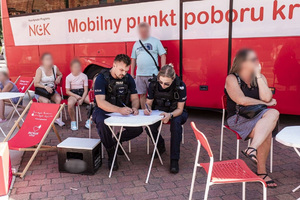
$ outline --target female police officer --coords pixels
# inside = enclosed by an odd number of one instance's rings
[[[173,66],[170,64],[162,67],[158,75],[153,77],[150,82],[146,104],[146,108],[144,111],[144,115],[151,115],[151,107],[155,110],[159,110],[163,111],[162,115],[165,117],[161,120],[165,123],[171,122],[170,126],[171,136],[171,145],[170,149],[171,153],[170,172],[175,174],[179,172],[179,165],[178,163],[180,155],[180,145],[182,138],[182,126],[186,121],[188,117],[188,113],[185,109],[185,102],[187,98],[186,93],[186,86],[184,82],[177,77]],[[166,151],[164,140],[161,135],[158,141],[158,149],[161,155]],[[158,129],[160,125],[160,122],[157,123],[150,126],[153,136],[156,140],[158,133]],[[148,130],[146,130],[148,135],[149,135]]]

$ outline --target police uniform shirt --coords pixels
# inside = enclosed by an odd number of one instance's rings
[[[94,88],[95,96],[100,95],[106,95],[107,93],[106,88],[107,88],[109,84],[105,79],[103,73],[99,74],[95,81]],[[130,74],[126,74],[128,75],[128,89],[130,90],[131,94],[137,94],[136,85],[134,80]],[[110,73],[110,78],[113,79],[115,78],[113,78],[111,75]],[[116,81],[117,80],[119,79],[115,79]]]
[[[186,86],[184,82],[181,79],[180,84],[180,86],[178,91],[179,95],[178,103],[179,102],[185,102],[187,98],[186,90]],[[153,93],[155,93],[153,85],[155,83],[150,82],[150,84],[149,86],[147,98],[150,100],[153,100],[155,96],[155,94]],[[161,92],[166,92],[170,91],[170,89],[176,85],[176,81],[174,80],[171,86],[165,89],[163,89],[159,83],[157,83],[158,85],[158,90]]]

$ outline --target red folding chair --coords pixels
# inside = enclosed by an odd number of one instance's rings
[[[223,95],[221,101],[222,99],[222,111],[223,109],[222,118],[221,134],[220,151],[220,162],[222,159],[223,141],[224,128],[232,132],[236,135],[237,142],[236,159],[239,159],[239,143],[242,138],[241,138],[237,132],[233,130],[227,125],[225,125],[225,118],[227,106],[227,99],[226,95]],[[250,144],[250,139],[249,142]]]
[[[30,99],[31,100],[32,100],[31,96],[29,92],[29,89],[32,87],[34,78],[33,77],[29,77],[19,76],[16,81],[16,83],[15,83],[20,93],[23,93],[28,95]],[[13,109],[8,116],[9,120],[8,126],[16,111]],[[17,109],[23,100],[25,96],[21,97],[20,98],[15,106]]]
[[[75,114],[76,112],[75,116],[76,116],[77,127],[78,129],[79,120],[82,121],[81,110],[80,112],[80,107],[76,102],[75,107]],[[63,90],[61,84],[57,86],[57,90],[60,90],[57,92],[61,95],[62,101],[61,99],[61,104],[69,105],[68,104],[68,99],[64,99]],[[67,114],[66,109],[64,106],[64,110],[66,121],[67,119]],[[62,118],[62,114],[60,117]]]
[[[223,95],[221,99],[222,101],[222,111],[223,109],[222,118],[221,132],[220,147],[220,162],[222,159],[223,141],[224,129],[226,129],[232,132],[236,135],[237,141],[236,159],[239,159],[239,152],[240,152],[239,148],[240,140],[242,140],[242,139],[237,132],[233,130],[227,125],[225,125],[225,118],[227,106],[227,99],[226,95]],[[270,173],[272,173],[273,169],[273,137],[271,141],[270,158]],[[251,141],[249,138],[248,142],[248,146],[250,145]]]
[[[189,196],[189,200],[193,199],[192,198],[195,180],[198,167],[203,167],[208,175],[206,185],[205,191],[204,200],[207,200],[209,191],[209,187],[214,184],[240,183],[242,183],[243,187],[242,195],[242,199],[245,200],[246,196],[245,191],[246,193],[246,182],[258,182],[262,183],[263,187],[263,199],[266,200],[267,198],[267,186],[264,180],[252,172],[243,160],[238,159],[225,161],[214,162],[213,154],[211,148],[205,135],[197,129],[194,122],[191,122],[191,125],[197,140],[198,145],[197,147],[193,173],[190,192]],[[202,145],[207,152],[210,158],[210,163],[198,163],[201,145]]]
[[[13,150],[24,151],[32,151],[34,152],[27,164],[22,172],[15,173],[16,176],[24,177],[35,157],[39,151],[50,150],[56,150],[56,147],[44,145],[43,144],[51,129],[53,129],[60,143],[61,139],[54,125],[55,120],[58,118],[64,106],[65,105],[52,104],[38,103],[34,103],[31,101],[27,106],[10,131],[7,136],[4,140],[4,143],[8,141],[9,149]],[[28,113],[24,122],[20,128],[19,123],[24,116],[28,110]],[[10,138],[18,126],[19,129],[14,137],[10,139]]]
[[[89,90],[93,90],[93,84],[94,84],[93,80],[89,79],[88,82],[88,86]]]

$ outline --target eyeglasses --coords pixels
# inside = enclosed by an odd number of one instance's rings
[[[158,82],[162,85],[164,85],[164,86],[168,87],[172,84],[170,83],[166,83],[159,80]]]

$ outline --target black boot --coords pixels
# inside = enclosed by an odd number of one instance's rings
[[[165,143],[163,142],[162,144],[158,144],[157,147],[158,150],[161,156],[162,156],[163,153],[166,152]],[[158,155],[156,151],[155,154],[155,158],[158,158]]]
[[[108,158],[108,167],[110,170],[113,160],[115,151],[115,147],[113,147],[109,149],[105,149],[107,150]],[[113,170],[113,171],[117,171],[118,169],[117,155],[114,163]]]
[[[179,171],[179,164],[177,159],[171,159],[170,168],[170,172],[174,174],[177,174]]]

